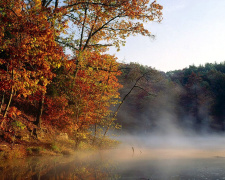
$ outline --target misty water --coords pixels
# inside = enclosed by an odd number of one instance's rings
[[[114,149],[93,151],[78,152],[72,156],[48,157],[34,157],[10,162],[1,162],[0,171],[0,179],[6,180],[11,179],[79,179],[83,180],[94,179],[100,180],[103,179],[134,179],[145,180],[149,179],[154,180],[175,180],[182,179],[186,180],[203,179],[214,180],[225,179],[225,140],[224,136],[214,135],[195,136],[193,135],[181,136],[149,134],[149,135],[134,136],[126,135],[118,137],[116,138],[121,141],[121,145]]]

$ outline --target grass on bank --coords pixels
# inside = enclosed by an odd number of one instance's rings
[[[75,140],[69,138],[67,139],[57,139],[56,137],[52,137],[46,136],[46,138],[37,139],[33,139],[31,138],[28,140],[24,140],[16,139],[15,138],[13,142],[8,142],[3,140],[2,138],[0,141],[0,159],[5,159],[24,158],[30,156],[50,156],[71,155],[75,153],[75,152],[79,150],[84,151],[91,150],[104,149],[108,149],[116,147],[119,143],[118,141],[108,138],[95,138],[94,141],[92,136],[90,136],[84,140],[81,140],[78,145]]]

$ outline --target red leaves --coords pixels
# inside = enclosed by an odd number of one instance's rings
[[[45,110],[43,118],[45,121],[45,123],[55,126],[60,129],[62,129],[66,127],[71,126],[71,122],[69,118],[73,113],[68,107],[68,100],[64,97],[57,97],[53,98],[46,98],[45,105]]]
[[[21,111],[20,111],[15,107],[14,106],[10,108],[8,115],[9,118],[13,118],[12,117],[14,118],[20,115],[21,113]]]

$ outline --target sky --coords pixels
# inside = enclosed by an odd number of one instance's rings
[[[225,0],[157,0],[157,2],[163,6],[163,19],[162,23],[152,22],[144,25],[152,34],[156,36],[154,40],[148,37],[139,36],[129,37],[125,46],[118,52],[112,48],[110,50],[110,54],[115,54],[119,62],[135,62],[155,68],[155,69],[167,72],[173,70],[182,69],[191,65],[204,65],[205,63],[224,62],[225,58]]]

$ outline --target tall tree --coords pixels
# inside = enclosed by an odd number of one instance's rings
[[[109,59],[105,55],[101,56],[107,49],[110,46],[114,46],[119,50],[120,46],[125,44],[125,39],[131,35],[140,34],[144,36],[151,36],[151,33],[144,27],[144,23],[155,21],[161,22],[162,18],[162,6],[156,3],[156,1],[150,3],[150,0],[138,0],[130,1],[126,0],[106,1],[108,0],[100,1],[84,0],[86,1],[67,0],[62,7],[67,9],[67,13],[63,16],[70,22],[72,28],[67,31],[67,33],[57,39],[57,42],[72,50],[75,58],[74,59],[75,66],[74,73],[74,83],[82,80],[81,74],[91,73],[94,74],[102,74],[101,76],[105,76],[104,74],[108,74],[109,79],[114,79],[114,83],[116,80],[113,74],[113,70],[105,65],[97,62],[102,61],[102,57],[106,57],[108,62],[114,63],[114,58]],[[93,96],[93,93],[99,94],[96,92],[87,91],[85,97],[81,97],[82,93],[77,93],[77,99],[89,99],[89,102],[101,102],[97,106],[93,104],[92,107],[98,107],[98,109],[102,109],[101,107],[107,99],[101,101],[97,96]],[[106,93],[108,91],[104,90],[103,81],[97,78],[94,80],[95,86],[99,89],[98,92]],[[83,111],[78,107],[79,111],[75,114],[86,114],[86,118],[88,113],[92,114],[91,111]],[[79,83],[75,83],[74,88],[75,91],[80,91]],[[112,91],[115,95],[112,94],[107,97],[109,98],[114,96],[118,93]],[[108,87],[113,88],[110,84],[113,81],[108,81],[110,82]],[[93,58],[85,55],[92,54]],[[83,87],[88,86],[87,82]],[[83,118],[80,115],[76,118]],[[94,63],[89,63],[91,59]],[[80,123],[84,121],[76,120]],[[93,53],[96,51],[101,54]],[[76,103],[81,101],[75,100]],[[101,99],[105,99],[103,95]],[[90,77],[88,79],[93,80]],[[109,105],[105,106],[109,108]]]
[[[0,2],[1,13],[0,16],[0,30],[1,28],[0,41],[1,54],[0,58],[1,72],[4,75],[0,78],[5,81],[6,86],[0,88],[3,95],[8,93],[9,99],[4,112],[3,117],[6,117],[13,95],[26,97],[31,94],[39,91],[43,94],[45,93],[47,84],[50,82],[54,75],[51,70],[54,67],[60,66],[63,55],[62,48],[55,42],[55,38],[58,34],[58,33],[54,25],[54,21],[48,22],[48,13],[42,10],[40,2],[39,0],[25,3],[23,0],[15,1],[4,0]],[[3,125],[4,121],[3,119],[1,125]]]

